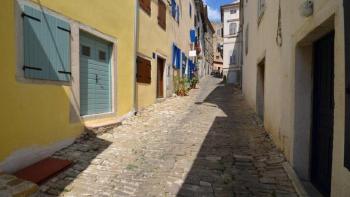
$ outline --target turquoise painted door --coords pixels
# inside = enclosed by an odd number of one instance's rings
[[[103,113],[107,113],[112,111],[111,86],[111,65],[110,61],[111,57],[111,44],[103,40],[93,36],[86,33],[81,33],[80,36],[80,112],[82,116],[87,115],[99,114]]]

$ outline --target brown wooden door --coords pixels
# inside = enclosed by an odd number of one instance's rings
[[[311,181],[313,184],[323,195],[328,196],[330,195],[331,184],[332,162],[333,140],[333,130],[334,108],[334,31],[314,43],[314,82],[313,105],[312,153],[311,156],[312,159],[311,164]]]
[[[164,75],[164,66],[165,60],[161,58],[158,57],[157,60],[157,98],[163,98],[164,96],[164,79],[163,81]]]

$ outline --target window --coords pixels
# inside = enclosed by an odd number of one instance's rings
[[[232,52],[230,58],[230,65],[236,65],[237,64],[236,57],[236,53],[234,52]]]
[[[248,53],[249,39],[249,25],[248,23],[246,28],[245,35],[245,52],[247,56]]]
[[[192,16],[192,6],[190,2],[189,7],[189,14],[191,18]]]
[[[106,61],[106,52],[104,51],[99,51],[99,60],[104,61]]]
[[[82,49],[82,55],[89,57],[90,57],[91,52],[91,48],[88,46],[84,46],[83,44]]]
[[[237,32],[237,24],[235,23],[230,23],[229,26],[229,34],[231,35],[235,35]]]
[[[265,1],[266,0],[258,0],[258,22],[260,23],[262,17],[265,11],[266,6]]]
[[[217,61],[219,58],[219,56],[216,56]]]
[[[151,0],[139,0],[140,7],[149,15],[151,15]]]
[[[218,29],[217,31],[217,35],[220,36],[221,36],[221,29]]]
[[[158,23],[162,29],[166,30],[166,4],[162,1],[164,0],[158,0]]]
[[[177,5],[175,0],[171,0],[171,13],[173,18],[179,23],[180,11],[180,9],[178,5]]]
[[[183,75],[186,74],[187,59],[186,55],[184,54],[186,53],[182,53],[182,73]]]
[[[71,70],[70,59],[70,26],[67,22],[41,11],[28,6],[24,6],[23,15],[23,38],[24,62],[23,69],[25,78],[60,81],[70,81]]]
[[[177,23],[179,23],[180,15],[180,9],[178,5],[177,7],[176,11],[177,9],[176,15],[176,19]]]
[[[232,9],[231,11],[230,9],[230,14],[234,14],[238,11],[236,9]]]
[[[143,83],[150,84],[151,82],[151,61],[148,60],[144,58],[138,56],[136,62],[137,60],[137,76],[136,74],[137,82],[139,83]]]
[[[180,69],[181,54],[181,50],[174,44],[173,45],[173,54],[172,65],[175,67],[173,68]]]

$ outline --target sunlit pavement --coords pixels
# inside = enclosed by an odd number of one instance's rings
[[[201,82],[200,89],[192,90],[189,96],[170,98],[163,102],[154,105],[142,111],[136,116],[124,121],[122,125],[114,128],[99,136],[89,135],[84,136],[71,146],[56,153],[56,157],[73,160],[76,164],[41,187],[41,195],[68,196],[216,196],[297,196],[294,189],[281,164],[286,161],[282,154],[276,149],[264,130],[259,124],[253,110],[247,106],[239,91],[232,86],[226,86],[221,83],[221,79],[209,77]]]

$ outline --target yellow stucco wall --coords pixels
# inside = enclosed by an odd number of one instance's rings
[[[165,0],[167,6],[166,27],[166,32],[158,25],[158,5],[157,1],[151,1],[151,17],[140,8],[139,11],[138,48],[138,54],[151,60],[152,68],[151,84],[147,84],[137,83],[137,105],[139,109],[141,109],[154,103],[155,103],[157,94],[157,59],[152,59],[152,53],[160,54],[162,57],[166,59],[166,66],[164,78],[165,84],[168,89],[164,92],[164,96],[172,94],[173,76],[177,76],[177,71],[172,70],[172,46],[174,42],[188,57],[190,46],[190,39],[189,34],[190,30],[194,25],[195,5],[193,0],[177,0],[176,2],[180,10],[180,21],[178,24],[171,14],[170,7]],[[189,14],[189,6],[191,2],[192,8],[192,18]]]
[[[137,83],[137,105],[138,109],[144,108],[156,102],[157,90],[157,59],[152,59],[152,54],[155,53],[160,55],[166,59],[166,63],[165,68],[171,61],[171,45],[168,41],[168,34],[171,34],[172,31],[169,30],[169,26],[171,22],[170,17],[169,7],[167,7],[166,16],[166,30],[162,29],[158,24],[158,1],[151,1],[151,15],[149,15],[141,8],[139,8],[138,18],[139,22],[138,31],[138,48],[137,50],[139,55],[151,61],[151,84]],[[166,93],[164,90],[164,97]],[[166,81],[166,78],[163,79]]]
[[[0,136],[0,163],[16,151],[26,149],[27,147],[40,146],[44,147],[69,138],[73,138],[79,135],[83,128],[83,123],[70,123],[70,86],[24,82],[17,81],[16,76],[16,57],[17,51],[22,49],[16,46],[15,7],[17,1],[13,0],[5,0],[1,2],[0,13],[0,64],[1,68],[0,77],[1,83],[0,110],[1,129]],[[117,70],[117,79],[115,80],[116,94],[115,100],[117,116],[121,116],[133,110],[133,92],[134,52],[134,35],[135,1],[113,0],[89,0],[89,4],[84,0],[62,0],[58,1],[46,0],[33,0],[34,4],[40,2],[42,6],[52,10],[66,17],[95,29],[114,38],[118,41]]]

